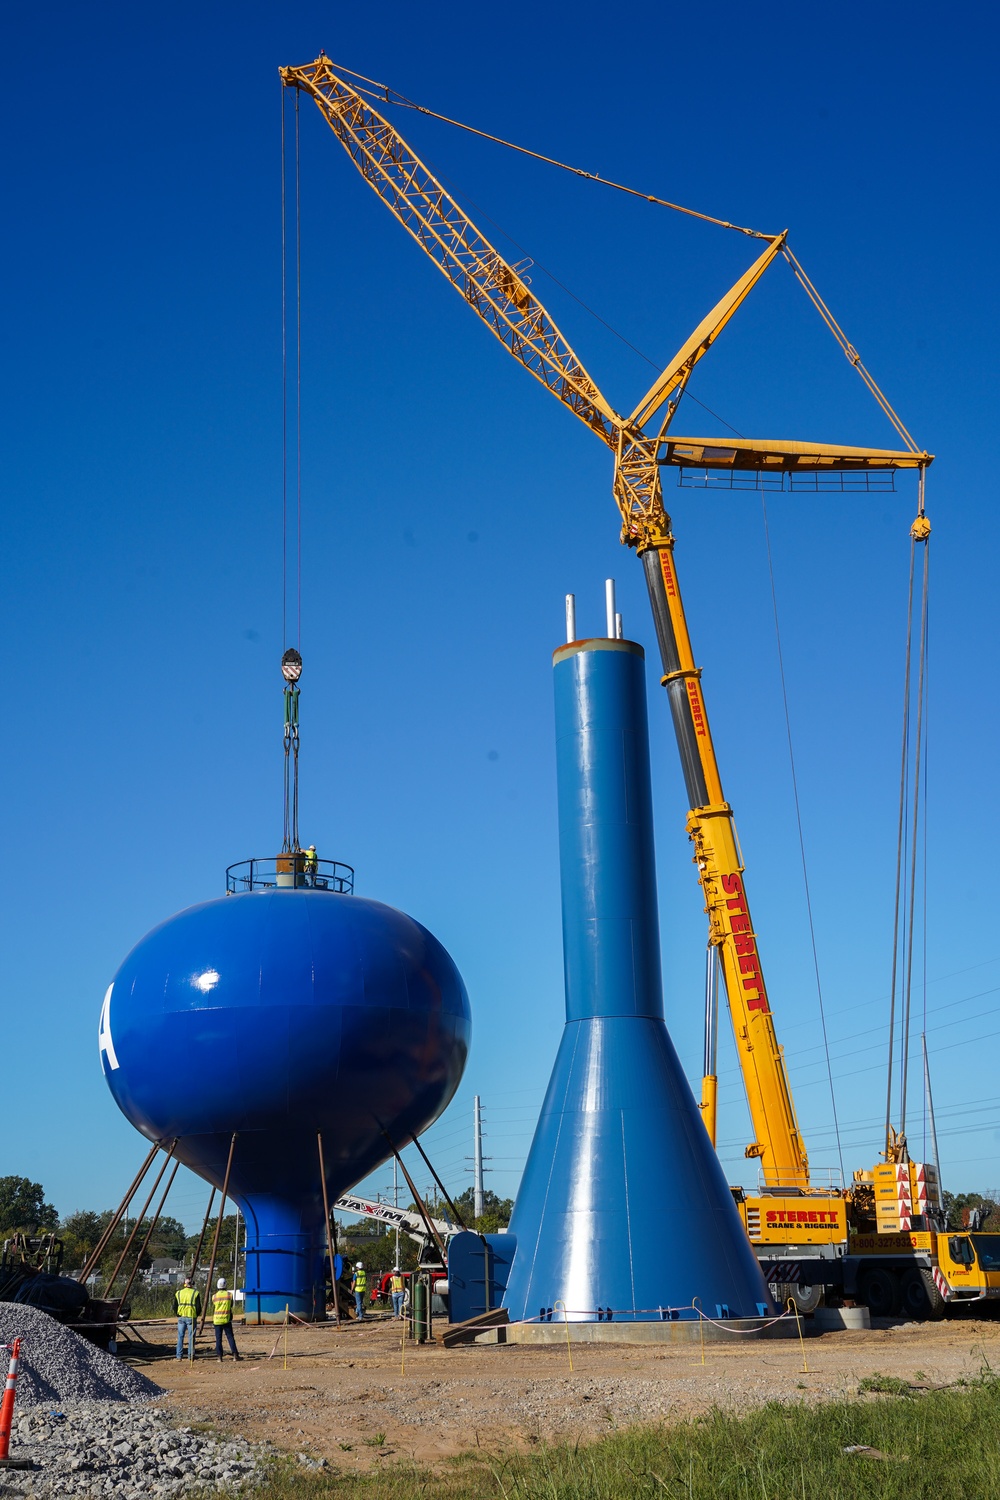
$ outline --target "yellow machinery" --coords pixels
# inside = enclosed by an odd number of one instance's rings
[[[726,989],[754,1134],[745,1155],[758,1161],[764,1188],[740,1205],[751,1238],[762,1252],[815,1247],[841,1252],[847,1241],[846,1200],[842,1190],[811,1186],[807,1158],[773,1021],[731,807],[723,794],[701,678],[690,641],[675,561],[675,544],[660,482],[663,465],[703,471],[706,477],[742,472],[812,477],[845,473],[884,476],[901,469],[923,471],[933,456],[918,450],[837,326],[786,244],[786,234],[755,236],[766,243],[757,259],[707,315],[628,416],[620,414],[603,395],[529,286],[480,231],[390,124],[321,54],[312,64],[280,69],[283,83],[310,96],[368,184],[513,357],[610,448],[614,458],[613,492],[621,517],[621,541],[638,553],[644,570],[690,807],[687,824],[709,921],[709,950],[717,959]],[[784,254],[844,349],[907,444],[903,450],[857,448],[795,441],[681,437],[670,424],[693,370],[774,260]],[[710,1137],[715,1141],[716,1084],[713,1036],[715,1017],[710,1015],[701,1107]]]

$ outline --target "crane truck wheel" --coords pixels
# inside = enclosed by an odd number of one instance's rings
[[[823,1289],[821,1285],[814,1286],[803,1284],[781,1283],[771,1283],[771,1289],[776,1303],[781,1311],[787,1309],[788,1301],[792,1300],[798,1313],[802,1315],[812,1314],[823,1302]]]
[[[860,1286],[861,1297],[868,1307],[872,1315],[878,1317],[890,1317],[899,1312],[902,1306],[902,1293],[898,1278],[886,1269],[876,1268],[865,1273],[861,1279]]]
[[[903,1274],[901,1286],[903,1310],[907,1316],[917,1319],[938,1320],[944,1316],[946,1305],[929,1269],[912,1267]]]

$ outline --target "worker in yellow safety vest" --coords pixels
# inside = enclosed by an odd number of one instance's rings
[[[220,1277],[217,1282],[217,1289],[213,1296],[213,1322],[215,1333],[216,1355],[220,1362],[223,1358],[222,1341],[224,1331],[233,1358],[237,1360],[241,1359],[236,1346],[233,1331],[233,1310],[234,1300],[233,1293],[227,1290],[225,1278]]]
[[[310,845],[304,855],[304,872],[306,885],[315,886],[318,867],[318,858],[315,845]]]
[[[193,1360],[195,1352],[195,1324],[202,1308],[200,1291],[193,1287],[189,1278],[185,1278],[182,1287],[178,1288],[175,1294],[175,1308],[178,1318],[176,1360],[181,1360],[183,1356],[185,1335],[188,1341],[188,1357]]]
[[[367,1275],[363,1263],[359,1261],[355,1266],[352,1278],[351,1289],[354,1295],[356,1315],[359,1320],[364,1320],[364,1301],[367,1290]]]
[[[393,1313],[396,1318],[402,1318],[405,1290],[405,1284],[400,1268],[396,1265],[391,1274],[390,1285]]]

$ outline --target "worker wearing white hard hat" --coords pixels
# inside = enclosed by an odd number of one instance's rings
[[[354,1295],[356,1317],[360,1320],[364,1320],[364,1302],[367,1289],[367,1275],[362,1261],[357,1261],[352,1276],[351,1289]]]
[[[217,1289],[213,1296],[213,1324],[215,1332],[216,1356],[221,1363],[223,1356],[222,1342],[224,1331],[233,1358],[237,1360],[241,1359],[236,1347],[233,1330],[233,1306],[234,1300],[232,1292],[226,1289],[226,1281],[224,1277],[220,1277],[217,1282]]]

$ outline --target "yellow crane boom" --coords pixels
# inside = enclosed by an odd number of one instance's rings
[[[801,1190],[809,1187],[808,1161],[772,1016],[751,916],[732,810],[725,799],[674,563],[674,540],[662,497],[662,464],[737,469],[913,468],[931,462],[929,454],[774,441],[699,439],[669,435],[670,422],[692,371],[785,244],[785,234],[778,235],[701,323],[627,418],[607,401],[541,303],[518,274],[441,185],[394,128],[322,55],[309,65],[280,69],[282,81],[311,97],[369,185],[510,353],[614,452],[614,496],[622,518],[622,538],[642,559],[690,808],[687,824],[710,924],[709,941],[719,952],[755,1137],[746,1154],[759,1159],[767,1186]],[[708,1131],[715,1141],[715,1076],[706,1066],[702,1105]],[[658,427],[646,430],[666,407]]]

